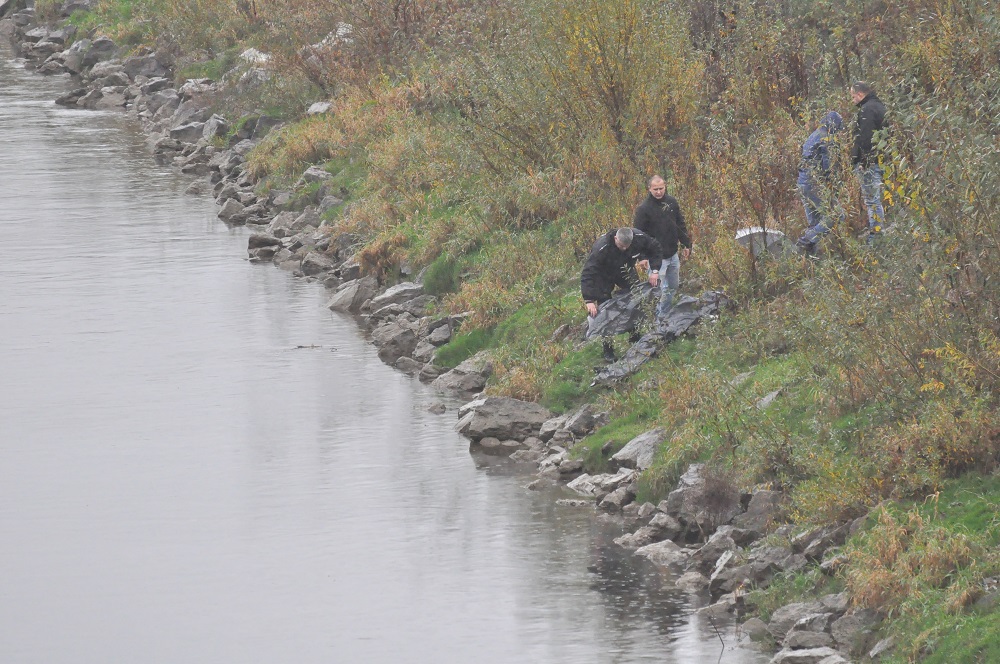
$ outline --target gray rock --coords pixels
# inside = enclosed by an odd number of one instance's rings
[[[694,571],[687,571],[676,580],[675,585],[681,589],[690,592],[699,592],[708,588],[710,580],[698,572]],[[766,632],[766,624],[758,620]]]
[[[567,488],[582,495],[589,496],[597,496],[600,491],[593,477],[587,474],[582,474],[567,484]]]
[[[176,90],[168,88],[160,90],[145,98],[145,104],[148,111],[155,115],[162,109],[166,113],[172,114],[180,104],[180,97]]]
[[[733,524],[739,527],[763,533],[769,532],[774,525],[783,518],[783,493],[779,491],[765,490],[760,490],[755,492],[751,498],[746,512],[737,516],[733,520]]]
[[[670,540],[665,540],[644,546],[636,550],[636,555],[646,558],[655,564],[662,566],[671,566],[682,565],[688,560],[689,552]]]
[[[839,652],[837,654],[826,657],[818,662],[818,664],[851,664],[848,660],[843,657]]]
[[[790,631],[782,643],[783,648],[791,650],[821,648],[823,647],[830,648],[834,646],[834,642],[833,637],[829,634],[824,632],[810,631]]]
[[[769,640],[771,638],[766,625],[759,617],[752,617],[740,626],[740,630],[744,633],[754,642],[760,642]]]
[[[781,390],[779,389],[768,394],[764,397],[759,400],[756,404],[756,408],[759,410],[764,410],[781,394]]]
[[[787,634],[802,618],[814,614],[823,613],[823,605],[819,602],[798,602],[781,607],[773,613],[768,628],[776,642],[782,642]]]
[[[141,84],[139,87],[141,94],[145,96],[151,96],[158,92],[166,90],[172,87],[172,82],[169,78],[161,77],[154,77]]]
[[[620,512],[624,506],[632,502],[635,497],[634,491],[628,487],[619,487],[604,497],[599,503],[600,509],[609,512]]]
[[[169,130],[169,137],[173,139],[186,143],[196,143],[203,136],[205,124],[201,122],[191,122],[174,127]]]
[[[218,213],[219,218],[228,223],[238,223],[245,219],[244,206],[235,199],[229,199],[224,204]]]
[[[639,435],[630,441],[610,459],[612,467],[636,468],[642,470],[648,468],[652,463],[666,437],[665,430],[658,428]]]
[[[213,115],[203,124],[203,129],[202,138],[209,140],[218,137],[224,136],[228,133],[230,128],[228,122],[221,116],[217,115]]]
[[[412,353],[412,357],[416,360],[426,363],[432,361],[436,348],[425,340],[421,340],[417,345]]]
[[[327,195],[322,198],[318,204],[320,211],[324,213],[335,207],[336,207],[344,203],[343,200],[335,196]]]
[[[456,425],[457,430],[474,441],[490,436],[505,439],[523,440],[535,434],[543,422],[551,417],[551,413],[537,403],[521,401],[507,397],[487,397],[477,401],[475,406]]]
[[[309,115],[314,115],[327,113],[330,110],[331,106],[330,102],[324,102],[315,102],[307,109],[306,114]]]
[[[255,233],[250,236],[248,240],[248,249],[251,250],[271,246],[279,246],[281,243],[280,239],[266,233]]]
[[[418,342],[414,331],[397,320],[378,327],[372,334],[372,340],[379,349],[378,353],[381,360],[386,363],[392,365],[401,357],[410,355]]]
[[[648,525],[657,528],[663,535],[666,539],[673,539],[680,535],[683,530],[683,526],[674,518],[664,513],[657,512],[650,520]]]
[[[849,608],[849,595],[845,592],[825,595],[819,599],[824,609],[835,614],[843,614]]]
[[[305,184],[320,182],[330,179],[333,175],[321,167],[313,165],[308,168],[302,175],[296,185],[297,188]]]
[[[125,72],[131,79],[135,79],[139,75],[149,78],[160,77],[165,77],[169,75],[169,69],[153,55],[146,55],[144,56],[136,56],[130,57],[123,61],[122,65]]]
[[[423,365],[419,362],[409,357],[400,356],[393,366],[398,370],[399,370],[410,375],[416,375],[422,369]]]
[[[434,388],[439,390],[463,393],[478,392],[485,387],[488,377],[492,375],[493,367],[489,352],[482,351],[463,362],[453,369],[436,378],[431,384]],[[536,429],[532,434],[537,433]]]
[[[832,623],[830,630],[833,637],[839,648],[853,654],[863,653],[867,650],[875,629],[880,621],[878,614],[870,609],[859,609],[843,616]]]
[[[871,650],[868,654],[870,659],[875,660],[890,652],[895,648],[896,642],[894,637],[890,636],[879,641]]]
[[[302,259],[301,270],[305,276],[316,276],[332,270],[334,266],[330,259],[322,253],[311,251]]]
[[[770,662],[770,664],[818,664],[825,659],[832,656],[840,656],[837,651],[829,647],[816,648],[801,650],[783,650],[775,655]]]
[[[384,292],[372,299],[372,310],[375,311],[382,307],[393,304],[397,304],[411,300],[423,294],[423,285],[410,282],[404,282],[391,287]]]
[[[565,422],[567,416],[563,415],[548,420],[540,427],[539,434],[539,438],[544,441],[547,441],[552,438],[556,431],[560,430]]]
[[[633,533],[629,533],[614,539],[614,543],[626,549],[634,550],[648,545],[662,539],[659,535],[659,530],[645,526],[640,528]]]
[[[477,441],[471,442],[470,447],[482,453],[495,456],[509,456],[522,447],[518,441],[509,439],[503,440],[493,437],[487,437]]]
[[[428,362],[418,375],[419,379],[423,382],[431,382],[441,375],[445,370],[441,367],[436,366],[432,362]]]
[[[727,535],[714,534],[709,539],[692,557],[691,563],[694,568],[704,573],[710,573],[716,568],[719,561],[727,552],[732,552],[736,551],[738,547],[733,539]]]
[[[705,607],[701,608],[696,611],[696,615],[715,617],[724,617],[734,612],[736,608],[736,600],[733,594],[731,593],[723,596],[715,603]]]
[[[568,416],[562,428],[571,433],[579,439],[589,434],[595,429],[598,424],[599,419],[597,409],[591,404],[585,404],[575,412]]]
[[[710,531],[717,526],[725,523],[741,512],[739,491],[734,487],[723,481],[707,477],[704,464],[692,464],[679,480],[678,487],[667,496],[667,512],[679,519],[684,523],[696,525],[703,531]]]
[[[452,337],[452,331],[450,325],[441,325],[432,330],[427,337],[427,341],[434,346],[441,346],[450,341]]]
[[[370,276],[344,283],[326,306],[334,311],[357,313],[364,302],[371,298],[377,287],[377,282],[374,277]]]
[[[118,51],[117,47],[112,40],[102,37],[97,37],[86,50],[83,56],[81,64],[81,69],[94,68],[100,63],[105,62],[114,58]]]

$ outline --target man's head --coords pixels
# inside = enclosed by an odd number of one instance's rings
[[[658,175],[654,175],[647,182],[649,192],[650,192],[655,199],[662,199],[666,192],[665,182],[662,177]]]
[[[853,103],[857,104],[864,100],[868,95],[874,92],[873,88],[868,83],[861,81],[857,81],[851,85],[850,93]]]
[[[618,249],[623,251],[629,248],[633,240],[633,232],[632,228],[619,228],[616,233],[614,240]]]

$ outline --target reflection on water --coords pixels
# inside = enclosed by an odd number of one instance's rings
[[[474,458],[453,430],[455,403],[443,417],[427,411],[441,397],[380,363],[351,321],[329,314],[321,287],[245,261],[246,230],[224,228],[210,199],[183,196],[188,179],[153,164],[136,129],[119,114],[65,110],[50,103],[67,82],[31,76],[6,56],[0,65],[0,300],[0,360],[5,378],[0,385],[0,570],[0,662],[682,662],[719,661],[721,643],[712,628],[691,617],[691,599],[610,542],[618,532],[583,510],[556,504],[552,496],[523,489],[527,478],[508,464]],[[746,650],[726,650],[721,662],[764,661]]]

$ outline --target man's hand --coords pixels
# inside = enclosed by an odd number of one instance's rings
[[[645,259],[643,260],[638,262],[636,265],[644,270],[648,271],[649,269],[649,261]]]
[[[684,247],[681,252],[681,257],[685,259],[689,258],[694,248],[690,248]]]
[[[659,280],[659,275],[655,273],[651,272],[649,275],[649,284],[654,287],[657,287]]]
[[[596,302],[586,302],[585,305],[587,310],[590,317],[594,317],[597,315],[598,309]]]

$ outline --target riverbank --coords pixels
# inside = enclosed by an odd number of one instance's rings
[[[849,463],[841,467],[821,446],[783,451],[760,420],[802,418],[801,408],[817,396],[797,389],[813,369],[806,358],[788,351],[789,339],[764,323],[765,317],[714,321],[701,340],[673,346],[612,397],[586,389],[595,350],[579,344],[580,307],[565,306],[566,321],[553,329],[549,319],[529,336],[522,331],[540,310],[573,299],[557,292],[555,302],[543,298],[504,331],[502,322],[485,342],[479,311],[427,316],[439,296],[425,291],[429,276],[400,265],[399,275],[384,272],[363,235],[329,223],[343,209],[357,175],[349,166],[308,168],[291,179],[291,189],[262,191],[247,157],[281,121],[266,115],[244,116],[234,131],[205,105],[222,92],[215,81],[200,79],[175,87],[168,65],[149,55],[88,69],[89,85],[60,100],[67,105],[129,108],[159,137],[152,143],[156,158],[206,180],[192,187],[213,187],[226,222],[256,226],[248,251],[253,260],[272,262],[331,289],[331,308],[361,315],[386,363],[474,394],[482,390],[499,363],[508,393],[516,393],[518,363],[540,334],[561,345],[564,400],[543,392],[543,400],[567,410],[562,417],[526,401],[495,395],[473,402],[460,412],[462,429],[480,449],[508,453],[539,465],[541,479],[568,481],[572,489],[597,501],[599,508],[618,515],[635,530],[620,543],[661,562],[688,568],[686,584],[709,587],[719,612],[743,611],[747,588],[763,589],[774,580],[779,590],[751,600],[766,608],[766,630],[751,622],[746,630],[786,646],[782,662],[839,656],[832,652],[805,652],[835,646],[850,656],[871,654],[879,615],[872,609],[851,607],[841,591],[851,572],[845,551],[863,560],[864,538],[844,549],[848,536],[885,530],[922,512],[881,510],[868,517],[857,513],[857,504],[874,503],[880,494],[849,482],[866,471]],[[659,402],[676,406],[706,397],[715,396],[716,415],[734,414],[731,422],[715,422],[717,433],[750,432],[749,441],[761,463],[797,469],[781,478],[779,490],[744,483],[737,473],[715,464],[693,464],[706,450],[694,448],[690,413],[656,414]],[[752,358],[724,352],[712,362],[698,359],[720,348],[719,328],[727,328],[765,350]],[[967,578],[963,608],[995,596],[988,570]],[[25,29],[25,52],[41,57],[67,39],[66,34],[40,33]],[[968,554],[956,550],[942,566],[949,574],[982,556],[981,542],[971,542]],[[825,591],[821,600],[776,606],[774,598],[807,590]],[[106,42],[73,42],[83,60],[100,58]],[[74,52],[51,51],[39,69],[56,71],[57,53],[73,67]],[[949,511],[994,503],[989,481],[977,498]],[[811,484],[793,476],[826,464],[828,471]],[[446,373],[432,358],[450,355],[464,361]],[[494,341],[507,334],[511,348],[497,357]],[[821,527],[805,525],[824,511],[833,516]],[[667,372],[681,374],[681,381],[665,385],[658,377]],[[494,346],[492,353],[472,355],[477,346]],[[988,523],[983,531],[988,553],[992,532]],[[597,407],[578,407],[578,403],[598,398]],[[823,617],[788,628],[813,613]],[[847,491],[839,504],[830,493]],[[790,518],[801,525],[777,527]],[[935,534],[927,529],[909,541]],[[327,115],[320,104],[313,116]],[[764,339],[753,328],[769,330]]]

